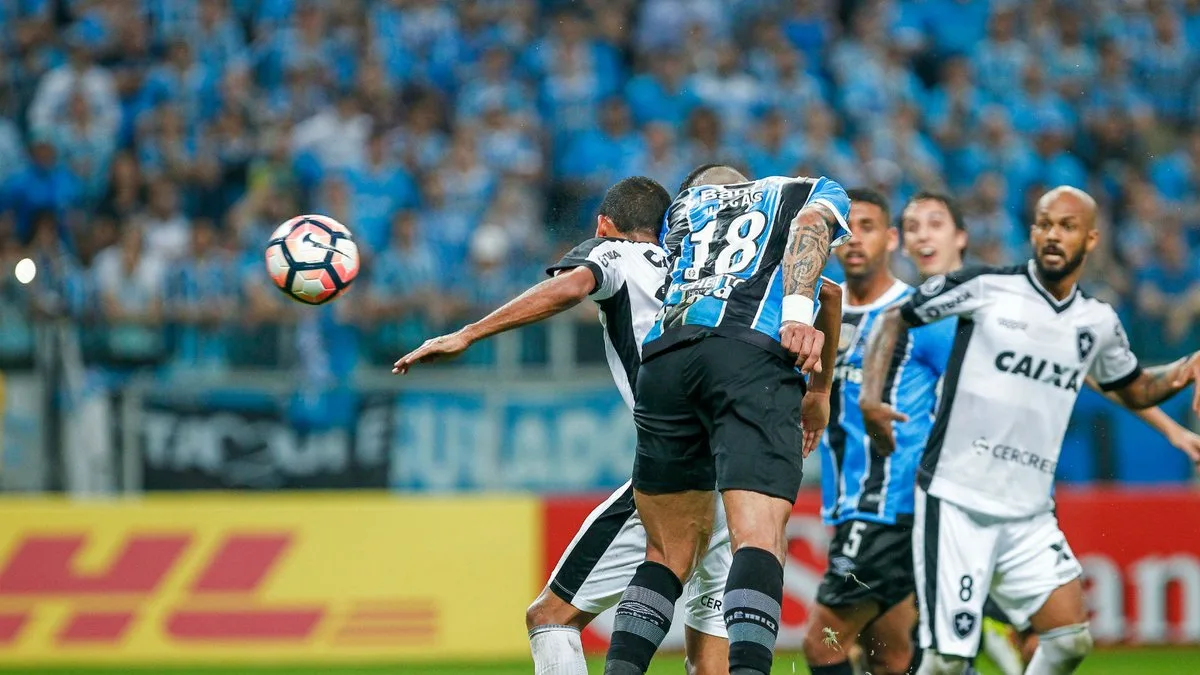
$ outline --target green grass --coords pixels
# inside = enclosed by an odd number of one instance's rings
[[[500,664],[437,664],[370,666],[345,666],[245,667],[226,666],[190,667],[90,667],[22,668],[0,667],[0,674],[105,675],[238,675],[530,675],[533,666],[525,661]],[[1180,648],[1176,649],[1136,649],[1099,651],[1090,657],[1078,672],[1084,675],[1140,675],[1144,673],[1179,675],[1200,673],[1200,649]],[[773,672],[779,675],[808,674],[801,656],[795,655],[779,655]],[[682,657],[664,656],[656,660],[650,675],[678,675],[684,671]],[[589,670],[593,673],[603,672],[602,660],[592,660]],[[985,668],[983,673],[990,675],[996,672]]]

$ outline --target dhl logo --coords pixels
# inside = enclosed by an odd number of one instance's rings
[[[65,619],[56,628],[51,639],[58,645],[119,644],[141,620],[157,619],[162,639],[171,643],[278,644],[321,642],[344,647],[428,643],[436,639],[438,630],[438,607],[432,599],[363,600],[332,598],[325,602],[287,602],[263,600],[261,590],[286,559],[293,542],[292,532],[275,532],[221,535],[211,553],[190,573],[176,599],[167,598],[164,612],[145,612],[151,602],[163,602],[163,587],[173,572],[187,573],[189,558],[205,555],[194,533],[180,532],[130,534],[121,541],[104,569],[80,571],[90,543],[84,534],[27,535],[17,541],[0,569],[0,654],[19,645],[40,608],[55,602],[69,606]]]

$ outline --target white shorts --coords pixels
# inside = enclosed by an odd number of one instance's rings
[[[646,535],[642,522],[635,508],[631,483],[627,482],[591,512],[558,562],[551,576],[549,587],[555,594],[581,611],[598,614],[618,603],[638,568],[645,559]],[[730,540],[723,506],[718,496],[713,532],[708,549],[692,577],[685,586],[683,597],[684,625],[712,636],[727,637],[721,606],[727,577],[732,560]]]
[[[914,572],[920,614],[919,633],[921,647],[946,655],[974,657],[979,649],[984,602],[989,596],[1020,630],[1028,627],[1030,617],[1041,608],[1053,590],[1082,575],[1082,567],[1071,551],[1053,513],[1048,512],[1021,519],[1005,519],[974,512],[928,494],[918,487],[915,493],[913,540]]]

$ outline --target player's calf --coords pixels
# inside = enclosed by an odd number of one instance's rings
[[[687,675],[728,675],[729,671],[728,658],[728,641],[724,638],[708,634],[687,626],[685,630],[686,671]]]
[[[670,628],[676,602],[683,590],[682,583],[672,570],[660,563],[647,560],[639,567],[617,607],[614,628],[606,659],[605,675],[640,675],[648,669],[651,660]]]
[[[1075,671],[1090,652],[1093,646],[1093,639],[1086,623],[1081,623],[1058,628],[1041,634],[1038,647],[1026,671],[1027,675],[1066,675]]]
[[[722,493],[734,552],[723,601],[724,613],[730,644],[730,675],[751,675],[770,673],[779,626],[783,593],[783,559],[786,553],[785,527],[791,511],[791,503],[784,499],[757,492],[731,488]]]

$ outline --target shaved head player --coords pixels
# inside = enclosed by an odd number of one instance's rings
[[[1039,199],[1031,236],[1034,259],[1012,268],[975,268],[929,278],[901,307],[888,309],[872,333],[867,351],[861,404],[872,441],[885,449],[895,444],[890,416],[881,415],[883,390],[896,345],[912,328],[954,317],[955,334],[934,424],[918,469],[914,519],[914,574],[921,608],[919,637],[925,652],[919,674],[959,674],[977,651],[984,600],[989,596],[1019,625],[1029,624],[1041,640],[1026,672],[1036,675],[1073,673],[1091,649],[1078,564],[1053,514],[1052,485],[1063,436],[1080,387],[1089,375],[1133,409],[1152,407],[1181,391],[1200,375],[1200,357],[1196,354],[1164,366],[1142,369],[1111,306],[1082,294],[1076,285],[1088,254],[1098,242],[1095,201],[1077,188],[1060,187]],[[1193,407],[1200,410],[1200,392],[1193,399]]]

